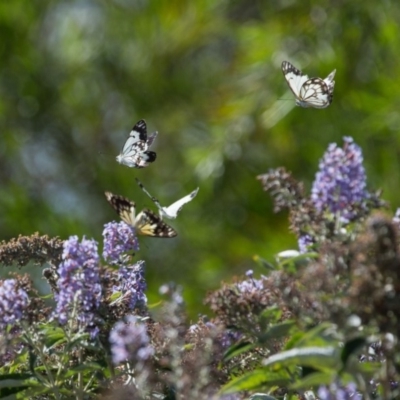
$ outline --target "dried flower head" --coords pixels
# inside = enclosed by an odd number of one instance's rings
[[[304,189],[302,184],[298,182],[292,177],[291,173],[286,171],[285,168],[281,167],[270,171],[265,174],[257,176],[257,179],[261,180],[264,190],[270,192],[275,201],[274,211],[277,212],[285,208],[291,208],[297,206],[304,198]]]
[[[16,239],[12,239],[7,243],[3,241],[0,245],[0,263],[7,265],[11,265],[15,262],[19,266],[24,266],[30,261],[41,265],[47,262],[54,264],[58,264],[61,260],[61,256],[63,248],[63,241],[56,237],[51,239],[47,235],[41,236],[37,233],[33,235],[29,236],[20,236]]]

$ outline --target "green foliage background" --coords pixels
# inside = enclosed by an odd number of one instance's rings
[[[259,272],[251,257],[256,254],[269,259],[280,250],[297,247],[296,238],[289,233],[286,213],[274,215],[271,203],[255,176],[283,164],[310,188],[321,156],[330,142],[342,143],[342,136],[352,136],[363,149],[370,188],[382,188],[393,209],[399,206],[400,44],[400,4],[396,1],[250,1],[178,0],[32,1],[0,2],[0,215],[1,239],[7,240],[20,234],[40,233],[67,238],[71,235],[93,237],[101,243],[103,224],[117,217],[104,198],[104,190],[127,196],[136,202],[139,209],[153,205],[133,180],[136,176],[166,206],[199,186],[199,194],[171,224],[180,234],[173,240],[142,238],[138,259],[146,259],[150,301],[156,301],[159,284],[171,280],[185,286],[184,294],[193,316],[204,309],[201,302],[206,291],[218,287],[220,281],[252,268]],[[279,66],[284,59],[290,61],[310,76],[326,76],[336,67],[336,83],[333,104],[325,110],[296,108]],[[143,170],[130,169],[114,162],[134,122],[145,118],[150,131],[160,131],[154,146],[158,156],[155,163]],[[40,270],[36,267],[31,271],[40,277]]]

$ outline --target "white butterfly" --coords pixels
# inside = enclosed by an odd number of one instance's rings
[[[336,70],[332,71],[326,79],[316,78],[309,78],[287,61],[283,61],[282,66],[282,70],[289,87],[296,97],[296,105],[306,108],[310,107],[323,109],[327,107],[331,104],[333,97],[333,91],[335,83],[334,78]]]
[[[132,129],[122,149],[120,154],[116,157],[116,161],[129,167],[140,168],[144,168],[156,160],[156,153],[152,151],[147,150],[154,141],[158,133],[157,131],[147,137],[147,129],[146,122],[140,119]]]
[[[165,217],[171,219],[175,219],[182,208],[184,204],[188,203],[190,201],[197,195],[199,188],[198,188],[193,191],[188,195],[175,202],[168,207],[162,207],[157,199],[150,194],[144,187],[142,183],[136,178],[135,178],[138,184],[141,188],[151,199],[159,209],[159,213],[161,218]]]

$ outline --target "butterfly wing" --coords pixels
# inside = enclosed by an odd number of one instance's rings
[[[164,238],[171,238],[177,236],[177,232],[171,227],[162,221],[161,218],[148,209],[144,209],[137,215],[135,223],[136,230],[138,234],[149,236]]]
[[[170,218],[176,218],[178,214],[181,210],[184,204],[188,203],[189,202],[197,195],[199,188],[197,188],[188,195],[175,202],[171,205],[169,207],[165,207],[162,209],[162,213],[165,217]]]
[[[286,61],[282,61],[282,71],[289,87],[297,99],[299,99],[301,89],[304,83],[309,79],[308,76],[303,74],[300,70],[296,68],[290,63]]]
[[[319,78],[312,78],[304,83],[300,91],[298,105],[305,107],[324,108],[328,107],[331,103],[333,98],[333,85],[329,85],[323,80]]]
[[[129,225],[135,227],[135,220],[136,222],[135,213],[135,203],[124,197],[123,196],[115,195],[110,192],[105,192],[106,199],[109,203],[114,209],[123,221]]]
[[[335,82],[334,83],[335,72],[336,74],[336,69],[330,73],[327,78],[326,78],[323,80],[327,83],[328,87],[330,85],[334,86]]]
[[[128,156],[130,155],[128,153],[135,149],[138,151],[143,151],[147,150],[147,128],[145,120],[140,120],[135,124],[130,133],[122,149],[121,154]]]
[[[153,133],[147,137],[146,143],[148,147],[149,148],[152,144],[156,138],[158,134],[157,130],[156,132]]]
[[[147,126],[145,120],[141,120],[137,122],[132,129],[129,136],[136,139],[136,140],[145,141],[147,140]]]
[[[148,166],[148,165],[156,160],[156,153],[152,151],[145,151],[141,153],[136,155],[133,159],[134,165],[137,168],[143,168]]]

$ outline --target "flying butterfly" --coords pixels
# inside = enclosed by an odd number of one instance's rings
[[[105,192],[106,199],[118,214],[123,221],[136,229],[137,234],[163,238],[171,238],[177,236],[177,232],[171,227],[162,221],[160,217],[147,209],[142,210],[139,214],[136,215],[135,203],[122,196],[112,194],[111,192]]]
[[[327,107],[331,104],[333,97],[333,92],[335,83],[334,78],[336,70],[332,71],[326,79],[316,78],[310,78],[292,65],[292,64],[286,61],[283,61],[282,66],[282,70],[289,87],[295,96],[296,98],[296,105],[306,108],[310,107],[322,109]]]
[[[139,120],[132,129],[120,153],[116,158],[116,161],[121,164],[128,166],[128,167],[141,168],[147,167],[148,165],[156,160],[156,153],[153,151],[149,151],[148,149],[154,141],[158,133],[157,131],[148,136],[147,135],[147,128],[145,120]]]
[[[159,210],[159,213],[161,218],[165,217],[171,219],[175,219],[182,208],[184,204],[188,203],[190,201],[197,195],[199,188],[198,188],[193,191],[188,195],[175,202],[167,207],[162,207],[157,199],[150,194],[144,187],[142,183],[135,177],[137,183],[141,188],[150,198],[155,204]]]

